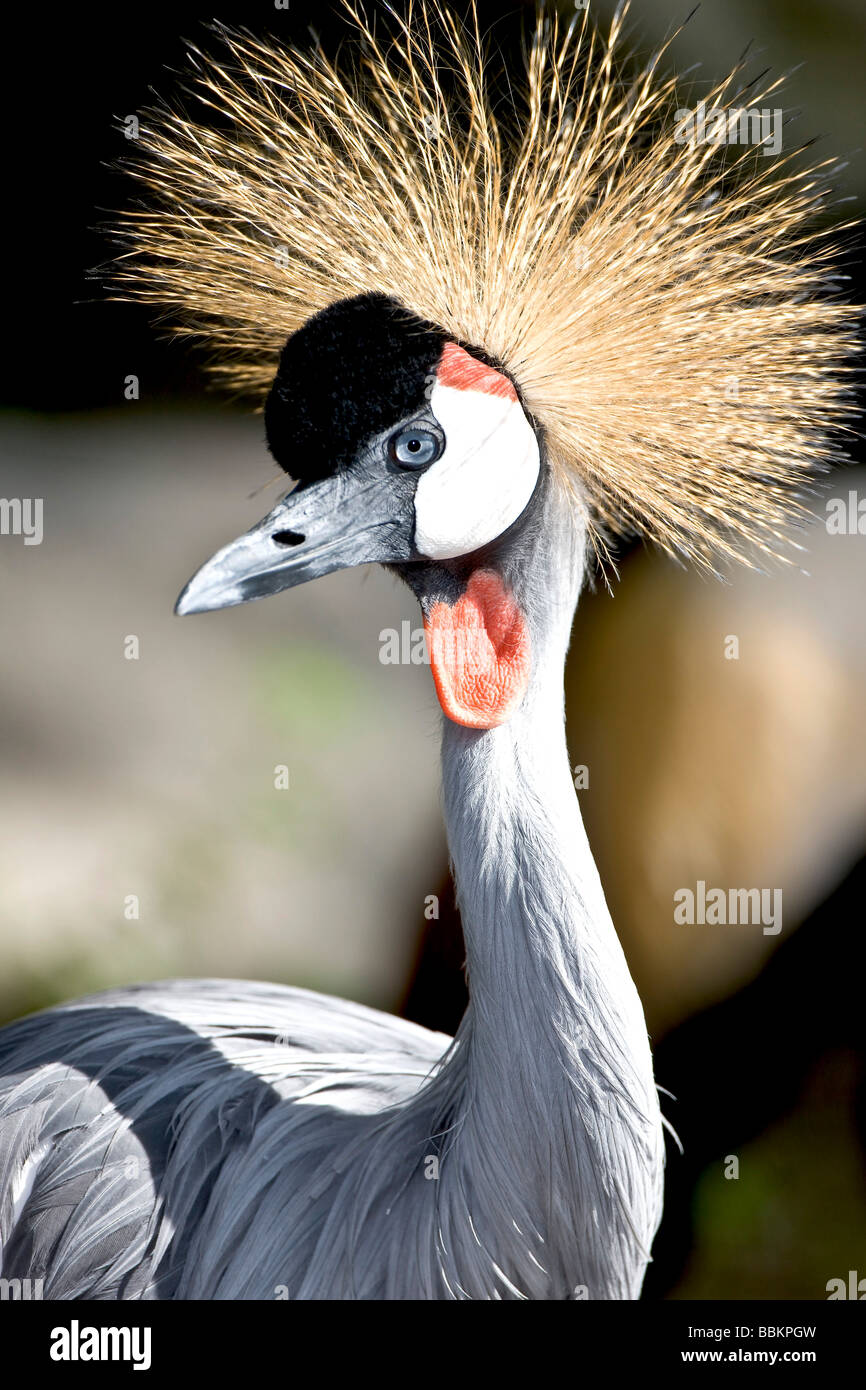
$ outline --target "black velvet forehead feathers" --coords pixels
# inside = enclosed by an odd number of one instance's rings
[[[265,424],[269,448],[280,467],[301,483],[314,482],[351,463],[364,441],[422,410],[431,377],[441,357],[447,335],[409,312],[385,294],[369,294],[335,303],[317,314],[287,340],[265,409]]]

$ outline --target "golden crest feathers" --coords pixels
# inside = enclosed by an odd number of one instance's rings
[[[141,123],[142,156],[132,170],[146,187],[145,207],[123,214],[119,230],[128,249],[113,278],[123,293],[160,306],[171,325],[210,344],[215,375],[233,388],[265,395],[286,338],[312,314],[337,300],[373,290],[388,293],[459,340],[482,348],[513,376],[563,478],[582,484],[597,540],[606,526],[634,529],[698,563],[783,548],[787,523],[803,509],[796,488],[831,456],[830,437],[846,421],[854,312],[829,291],[833,248],[815,228],[831,164],[802,168],[796,151],[774,154],[684,137],[674,79],[659,75],[660,54],[631,81],[622,80],[624,8],[602,39],[585,13],[568,27],[540,12],[527,50],[526,73],[508,107],[491,96],[493,63],[473,21],[464,26],[437,0],[419,0],[405,22],[392,15],[387,42],[348,0],[358,43],[334,63],[321,52],[288,49],[243,33],[226,33],[220,59],[191,50],[191,84],[215,116],[211,124],[162,108]],[[707,107],[727,113],[767,104],[779,81],[742,93],[738,71],[707,96]]]

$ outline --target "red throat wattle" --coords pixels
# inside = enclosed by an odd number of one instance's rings
[[[522,612],[496,572],[480,569],[471,575],[465,592],[454,605],[439,600],[424,617],[434,682],[442,709],[450,720],[469,728],[489,730],[509,720],[526,691],[531,669],[529,631]]]

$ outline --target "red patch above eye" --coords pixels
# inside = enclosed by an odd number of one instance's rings
[[[437,371],[437,380],[439,384],[459,390],[472,390],[517,402],[518,398],[514,385],[506,376],[480,361],[454,343],[446,343]]]
[[[470,728],[491,729],[507,721],[524,696],[531,672],[529,631],[523,615],[497,573],[480,569],[471,576],[465,592],[453,606],[439,601],[424,618],[434,681],[442,709],[452,721]]]

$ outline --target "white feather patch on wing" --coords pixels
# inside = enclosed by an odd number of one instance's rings
[[[536,486],[541,463],[536,435],[518,402],[479,391],[453,388],[437,382],[432,389],[430,405],[447,438],[444,456],[419,478],[415,498],[415,544],[420,553],[432,559],[446,559],[468,554],[498,537],[522,514]]]
[[[36,1149],[23,1164],[12,1180],[11,1189],[12,1210],[9,1235],[10,1240],[20,1216],[25,1207],[33,1188],[43,1159],[49,1151],[50,1145],[44,1143]],[[3,1263],[3,1246],[0,1242],[0,1277],[2,1277]]]

